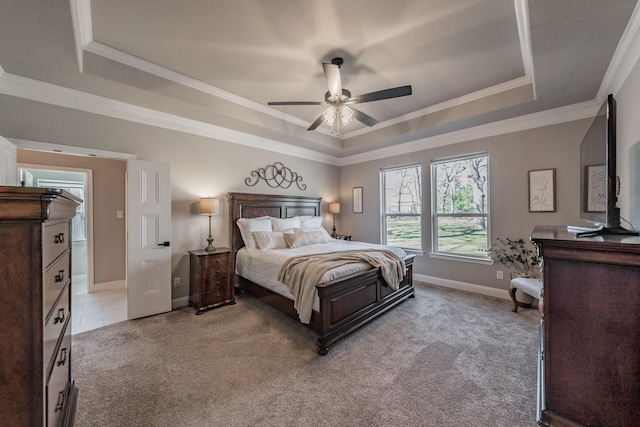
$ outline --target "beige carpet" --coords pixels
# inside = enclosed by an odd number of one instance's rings
[[[334,345],[327,356],[317,355],[312,331],[249,296],[239,295],[237,305],[223,307],[198,316],[189,308],[134,321],[123,322],[73,336],[73,375],[80,389],[75,426],[457,426],[535,426],[536,348],[539,313],[534,309],[522,309],[512,314],[509,301],[418,284],[416,298],[410,299],[365,327]]]

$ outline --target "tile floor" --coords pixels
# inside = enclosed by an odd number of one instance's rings
[[[87,293],[86,288],[86,276],[74,276],[72,279],[72,334],[76,334],[82,332],[94,329],[111,324],[127,320],[126,289],[117,289],[91,293]]]

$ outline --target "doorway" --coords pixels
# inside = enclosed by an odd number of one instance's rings
[[[75,334],[121,321],[126,320],[126,287],[102,290],[97,290],[94,281],[94,267],[93,210],[93,171],[90,169],[72,168],[48,165],[24,164],[20,163],[18,167],[18,174],[21,185],[32,187],[43,187],[63,189],[81,198],[83,202],[78,208],[76,216],[72,221],[72,289],[73,299],[72,310],[73,314],[72,333]]]

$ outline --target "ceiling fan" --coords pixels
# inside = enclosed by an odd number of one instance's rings
[[[332,60],[331,63],[323,63],[324,74],[327,82],[328,90],[325,94],[325,102],[299,101],[268,102],[268,105],[320,105],[324,104],[329,105],[324,111],[310,126],[307,130],[315,130],[322,122],[326,122],[333,129],[334,123],[338,123],[338,134],[339,132],[339,122],[335,120],[338,116],[343,125],[350,123],[353,118],[371,127],[377,124],[377,120],[370,116],[352,107],[353,104],[369,102],[405,96],[412,95],[412,89],[410,85],[403,86],[382,90],[361,95],[355,97],[351,97],[351,92],[343,88],[339,70],[344,62],[343,58],[337,57]]]

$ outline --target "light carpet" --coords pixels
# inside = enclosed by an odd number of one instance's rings
[[[73,336],[73,375],[80,390],[75,426],[456,426],[535,426],[537,331],[540,317],[537,309],[522,309],[513,314],[510,301],[416,283],[416,295],[331,347],[328,356],[319,356],[315,350],[315,333],[245,293],[237,296],[237,304],[216,309],[199,316],[190,307],[138,320],[114,324]]]

